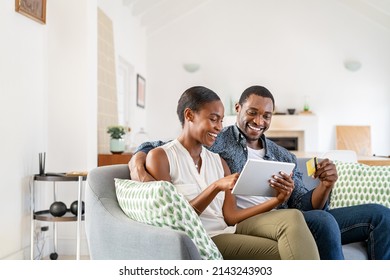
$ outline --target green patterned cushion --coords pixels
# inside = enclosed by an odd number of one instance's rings
[[[330,209],[342,207],[370,203],[378,203],[390,208],[390,166],[372,166],[356,163],[351,163],[335,161],[336,168],[338,173],[338,179],[331,194],[330,205]]]
[[[129,180],[119,179],[115,179],[116,193],[120,206],[126,215],[132,219],[141,222],[151,225],[177,230],[185,233],[190,237],[197,247],[202,259],[222,259],[222,256],[215,244],[211,239],[204,228],[198,216],[189,203],[182,194],[178,193],[176,189],[171,183],[163,181],[145,182],[140,182]]]

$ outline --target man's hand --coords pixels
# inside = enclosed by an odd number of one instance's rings
[[[155,179],[146,171],[145,166],[146,158],[146,154],[143,152],[137,152],[135,155],[134,154],[128,164],[130,172],[131,179],[137,181],[146,182],[151,181],[155,181]]]
[[[323,209],[331,191],[334,185],[338,178],[337,171],[336,167],[334,163],[328,159],[323,160],[317,164],[317,169],[313,177],[320,179],[320,183],[314,190],[312,196],[312,205],[314,209]]]
[[[319,179],[324,187],[328,189],[328,188],[332,189],[334,185],[338,178],[337,171],[336,167],[334,163],[328,159],[325,159],[321,161],[321,162],[317,164],[317,169],[314,175],[314,177]]]
[[[270,181],[270,186],[276,190],[278,194],[277,195],[277,199],[282,203],[288,200],[291,195],[293,191],[295,186],[292,177],[292,175],[289,175],[283,172],[279,172],[281,173],[277,176],[275,175]]]

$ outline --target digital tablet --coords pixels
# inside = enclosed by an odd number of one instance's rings
[[[295,165],[294,163],[281,162],[273,161],[261,160],[249,159],[245,165],[232,191],[232,193],[236,195],[261,196],[272,197],[276,195],[276,191],[270,186],[269,181],[273,175],[278,175],[280,171],[290,175]]]

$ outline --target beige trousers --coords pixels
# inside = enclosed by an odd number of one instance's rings
[[[257,259],[270,260],[274,259],[293,260],[319,260],[319,253],[314,239],[307,225],[301,212],[295,209],[283,209],[272,211],[254,216],[237,224],[236,234],[222,234],[212,238],[225,259]]]

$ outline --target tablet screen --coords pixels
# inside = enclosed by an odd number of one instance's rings
[[[280,171],[290,175],[295,165],[294,163],[281,162],[273,161],[261,160],[249,159],[245,165],[232,191],[233,194],[240,195],[248,195],[252,196],[254,195],[272,197],[276,195],[276,191],[269,185],[269,181],[273,175],[278,175]]]

